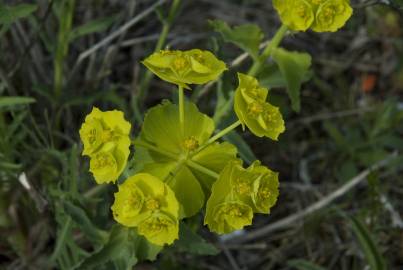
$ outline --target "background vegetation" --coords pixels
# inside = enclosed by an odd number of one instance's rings
[[[231,25],[257,23],[269,38],[280,24],[270,1],[250,0],[149,1],[145,0],[49,0],[27,1],[10,0],[0,3],[0,269],[82,269],[94,266],[98,269],[125,269],[130,263],[155,256],[153,250],[147,250],[141,239],[133,240],[128,232],[114,224],[109,207],[116,187],[110,186],[97,186],[88,171],[88,160],[82,157],[78,131],[84,117],[94,105],[104,109],[121,109],[134,125],[133,135],[138,133],[144,110],[166,98],[175,98],[172,86],[152,77],[139,62],[156,49],[167,47],[181,49],[201,48],[213,51],[236,70],[245,71],[251,62],[237,46],[226,42],[220,34],[214,32],[207,20],[220,19]],[[268,64],[259,79],[271,89],[271,101],[280,106],[285,118],[287,129],[278,142],[257,139],[247,132],[232,133],[226,138],[239,146],[243,158],[247,163],[257,158],[280,174],[280,199],[270,215],[255,218],[253,225],[237,235],[221,238],[206,231],[198,216],[188,221],[180,240],[173,246],[163,251],[155,262],[141,262],[135,269],[403,269],[403,183],[401,175],[403,167],[403,6],[401,0],[381,1],[353,1],[354,15],[343,30],[333,34],[299,33],[286,37],[282,44],[289,49],[310,52],[313,60],[312,72],[301,90],[301,112],[293,112],[284,88],[285,82],[275,66]],[[235,84],[234,73],[228,73],[217,83],[187,93],[189,98],[201,105],[202,111],[213,116],[219,127],[225,126],[234,116],[228,104]],[[207,242],[196,235],[195,230],[206,238]]]

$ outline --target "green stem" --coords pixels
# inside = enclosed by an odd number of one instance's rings
[[[288,29],[288,27],[283,24],[277,31],[271,41],[265,48],[262,53],[259,57],[254,63],[250,69],[248,73],[248,75],[252,76],[256,76],[259,72],[262,66],[266,60],[271,54],[273,50],[273,49],[277,48],[284,37]]]
[[[63,81],[63,68],[64,60],[68,53],[69,45],[69,41],[72,24],[75,7],[75,0],[67,0],[63,2],[63,5],[60,18],[59,30],[58,32],[57,45],[56,52],[54,60],[54,89],[55,95],[58,99],[60,96],[62,91]]]
[[[235,129],[236,128],[240,125],[241,125],[241,122],[239,120],[237,121],[226,128],[222,130],[208,140],[205,144],[206,145],[208,145],[214,142],[218,139],[224,136],[228,133]]]
[[[151,81],[154,75],[151,71],[147,69],[145,73],[138,92],[134,97],[133,104],[135,116],[137,121],[141,123],[142,121],[141,114],[140,105],[145,98]],[[168,15],[168,17],[163,23],[162,29],[158,40],[154,50],[156,52],[161,50],[165,44],[170,29],[172,25],[178,9],[181,1],[179,0],[174,0],[171,5]]]
[[[133,143],[135,144],[133,145],[143,147],[148,149],[166,156],[175,160],[179,159],[178,158],[177,155],[174,154],[170,152],[164,150],[158,147],[152,145],[143,141],[137,141]]]
[[[179,95],[179,118],[181,133],[183,136],[185,133],[185,123],[184,106],[184,90],[182,86],[178,85]]]
[[[219,176],[219,174],[191,160],[187,160],[186,163],[189,167],[193,168],[207,175],[217,179]]]
[[[58,236],[56,246],[50,258],[50,259],[53,263],[59,256],[66,241],[67,235],[71,228],[72,222],[71,218],[69,217],[67,217],[67,219],[62,228]]]

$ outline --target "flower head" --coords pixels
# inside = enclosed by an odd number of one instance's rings
[[[143,61],[143,64],[155,74],[162,79],[168,82],[176,84],[185,88],[189,88],[187,84],[203,84],[216,79],[223,71],[227,69],[225,63],[219,60],[210,52],[197,49],[186,51],[172,50],[164,50],[154,53]]]
[[[291,29],[297,31],[306,31],[312,24],[315,18],[313,6],[311,4],[309,0],[273,0],[273,6],[278,12],[282,22],[286,25]]]
[[[145,173],[139,173],[127,179],[123,184],[119,186],[119,191],[115,193],[115,201],[111,208],[113,213],[114,219],[118,222],[129,227],[138,227],[139,234],[143,235],[151,242],[158,245],[171,244],[174,240],[178,238],[178,220],[179,204],[172,190],[163,182],[156,177]]]
[[[212,214],[213,218],[208,224],[210,230],[220,234],[229,233],[242,228],[252,223],[253,213],[252,208],[246,204],[239,201],[231,201],[222,203],[214,207]]]
[[[128,157],[130,153],[129,149],[131,142],[129,135],[131,124],[124,119],[123,112],[115,110],[104,112],[95,107],[94,107],[92,111],[86,118],[79,132],[84,146],[83,155],[90,156],[90,172],[92,172],[95,179],[98,184],[113,182],[115,182],[126,167]]]
[[[219,233],[228,233],[251,224],[254,213],[259,213],[268,214],[271,208],[275,203],[279,194],[278,189],[278,174],[261,165],[259,161],[255,161],[249,168],[242,168],[242,161],[230,161],[223,169],[218,179],[213,185],[211,195],[207,203],[206,212],[204,223],[213,231]]]
[[[247,126],[256,136],[261,137],[265,136],[277,141],[279,135],[285,130],[284,121],[278,107],[276,107],[265,101],[267,96],[268,90],[259,85],[258,81],[254,77],[239,73],[238,72],[239,85],[235,93],[235,97],[234,108],[237,115],[243,126]]]
[[[177,220],[165,214],[161,213],[157,213],[150,216],[138,225],[138,234],[145,236],[148,241],[154,244],[161,246],[165,244],[172,244],[175,239],[178,239],[178,233],[179,229]]]
[[[90,156],[101,148],[104,144],[112,142],[129,147],[131,141],[125,139],[128,138],[131,127],[131,124],[124,119],[123,112],[115,110],[111,111],[106,111],[104,112],[95,107],[94,107],[90,114],[86,115],[85,121],[82,125],[79,133],[84,146],[83,155]]]
[[[312,30],[319,32],[334,32],[345,25],[346,21],[352,16],[353,10],[347,0],[327,0],[320,4],[316,12],[316,17],[314,22],[312,26]]]
[[[317,32],[334,32],[343,27],[352,14],[352,10],[349,0],[273,0],[273,5],[279,14],[281,21],[291,29],[295,31],[305,31],[309,28]]]

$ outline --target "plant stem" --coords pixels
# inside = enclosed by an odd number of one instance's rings
[[[184,90],[182,86],[178,85],[179,95],[179,117],[180,127],[182,135],[186,134],[185,133],[185,126],[184,103]]]
[[[168,15],[167,19],[163,23],[162,30],[156,45],[154,49],[154,52],[160,51],[163,47],[166,42],[167,37],[170,29],[172,25],[178,9],[181,1],[179,0],[173,0]],[[154,75],[151,71],[147,69],[144,75],[144,79],[141,83],[138,93],[134,96],[134,109],[136,120],[141,123],[142,121],[141,115],[140,105],[145,98],[151,81]]]
[[[189,167],[193,168],[207,175],[217,179],[219,176],[219,174],[191,160],[187,160],[186,163]]]
[[[286,32],[287,32],[288,28],[283,24],[277,31],[271,41],[265,48],[262,53],[259,57],[254,63],[250,69],[248,73],[248,75],[252,76],[256,76],[259,72],[260,71],[262,66],[266,60],[271,54],[273,50],[273,49],[277,48],[284,37]]]
[[[208,140],[205,144],[206,146],[214,142],[218,139],[224,136],[228,133],[236,128],[240,125],[241,125],[241,122],[238,120],[226,128],[222,130]]]
[[[63,82],[63,66],[65,57],[68,53],[69,45],[69,41],[72,24],[75,7],[75,0],[67,0],[63,2],[63,5],[60,18],[59,17],[60,22],[57,43],[56,53],[54,59],[54,93],[57,98],[59,98],[61,94],[62,90]]]

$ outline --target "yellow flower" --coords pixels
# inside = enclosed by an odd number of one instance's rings
[[[315,17],[313,7],[309,0],[273,0],[273,5],[279,14],[281,21],[292,30],[297,31],[305,31],[311,26],[313,22]]]
[[[121,224],[130,227],[137,227],[139,234],[143,235],[151,242],[158,245],[171,244],[174,240],[178,238],[178,224],[179,204],[172,190],[166,184],[156,177],[146,173],[139,173],[127,179],[123,184],[119,186],[119,191],[115,193],[115,201],[111,208],[113,213],[114,219]]]
[[[235,93],[234,109],[244,128],[245,124],[250,129],[252,133],[259,137],[265,136],[277,141],[279,135],[285,130],[284,121],[278,107],[272,105],[266,101],[268,90],[259,85],[258,81],[254,77],[239,73],[238,72],[239,85]]]
[[[316,12],[315,20],[312,26],[312,30],[318,32],[335,32],[340,28],[344,26],[347,21],[351,16],[353,11],[350,5],[349,0],[327,0],[322,3],[318,8]]]
[[[179,228],[177,219],[173,219],[173,218],[167,215],[160,213],[151,216],[142,222],[138,226],[138,234],[145,236],[148,241],[154,244],[161,246],[165,244],[172,244],[178,237]]]
[[[104,183],[115,182],[126,167],[128,157],[130,153],[129,146],[130,148],[131,142],[129,135],[131,124],[124,119],[123,112],[117,110],[102,112],[98,108],[94,107],[92,111],[86,118],[79,132],[84,146],[83,155],[90,156],[90,172],[92,172],[95,179],[98,184]]]
[[[115,110],[111,111],[100,111],[98,108],[94,107],[91,113],[85,117],[85,121],[82,126],[79,132],[82,141],[84,146],[83,155],[89,156],[98,150],[99,150],[102,145],[109,142],[119,142],[119,139],[128,137],[131,128],[131,124],[124,119],[123,112]],[[125,142],[127,145],[127,140]],[[130,146],[130,141],[128,143]]]
[[[297,31],[305,31],[309,28],[317,32],[335,32],[345,24],[352,14],[353,11],[350,5],[350,0],[273,0],[273,6],[277,11],[282,22],[292,30]]]
[[[229,233],[235,230],[240,229],[252,223],[253,213],[258,213],[269,214],[271,208],[276,202],[279,194],[278,187],[278,174],[261,165],[259,161],[256,161],[246,169],[242,168],[242,161],[231,161],[224,167],[217,180],[213,185],[210,198],[207,202],[204,224],[208,226],[210,230],[219,233]]]
[[[253,212],[251,207],[239,201],[231,201],[229,202],[225,202],[214,207],[213,212],[212,211],[213,220],[208,223],[209,229],[214,232],[221,234],[230,233],[236,230],[241,229],[245,226],[252,224]]]
[[[249,172],[255,174],[255,178],[253,182],[253,192],[251,193],[253,204],[254,212],[266,214],[270,213],[270,208],[276,204],[279,193],[278,187],[279,189],[278,173],[273,171],[266,167],[261,165],[259,161],[255,161],[252,165],[245,170]]]
[[[185,88],[189,88],[188,84],[203,84],[216,79],[223,71],[227,69],[225,63],[219,60],[210,52],[197,49],[187,51],[169,50],[164,50],[154,53],[143,61],[143,63],[146,67],[163,80],[176,84]]]

